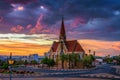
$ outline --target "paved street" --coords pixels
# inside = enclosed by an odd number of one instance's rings
[[[33,74],[14,74],[13,76],[15,80],[17,80],[17,78],[25,78],[29,80],[35,80],[33,79],[38,80],[40,79],[41,80],[40,78],[46,78],[50,77],[51,78],[55,78],[55,80],[59,80],[57,78],[63,78],[62,79],[62,80],[66,80],[67,79],[63,79],[64,78],[88,78],[93,80],[93,78],[96,79],[96,78],[100,80],[100,79],[104,80],[103,79],[107,80],[105,79],[113,79],[115,80],[120,79],[120,75],[119,75],[112,73],[111,69],[111,65],[107,64],[102,65],[95,67],[97,68],[82,70],[78,69],[74,70],[54,70],[38,69],[30,69],[28,68],[24,69],[26,68],[18,69],[15,70],[27,70],[36,72]],[[1,78],[2,76],[5,80],[6,79],[10,76],[8,75],[1,75]],[[21,80],[23,79],[19,79]],[[30,78],[32,79],[29,79]]]

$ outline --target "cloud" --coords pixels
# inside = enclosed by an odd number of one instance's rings
[[[22,43],[20,42],[25,43],[35,44],[44,45],[50,45],[52,42],[53,41],[57,39],[57,36],[54,34],[48,34],[50,35],[46,34],[32,34],[30,35],[24,34],[10,33],[8,34],[0,34],[0,40],[3,40],[1,43],[0,41],[0,44],[6,44],[3,42],[4,40],[6,41],[7,40],[11,42],[17,42]]]
[[[12,42],[12,44],[1,44],[0,48],[0,50],[1,48],[0,53],[3,53],[1,54],[0,55],[9,55],[9,54],[11,51],[14,56],[16,55],[20,56],[32,54],[36,53],[43,56],[45,51],[48,51],[50,47],[51,46],[44,45],[46,46],[42,45],[32,44],[26,43],[22,43]],[[1,40],[0,39],[0,41],[1,41]],[[6,40],[6,42],[7,42],[7,41]]]
[[[0,53],[4,53],[1,55],[9,55],[9,52],[13,52],[13,55],[27,55],[33,53],[38,53],[40,55],[44,55],[44,52],[48,52],[54,40],[57,40],[52,38],[58,37],[55,35],[39,34],[40,35],[36,34],[32,35],[20,34],[5,34],[7,35],[0,34],[0,45],[1,45],[0,48]],[[86,53],[88,53],[89,48],[91,51],[91,53],[92,55],[94,50],[95,51],[97,56],[105,56],[110,54],[111,56],[118,55],[119,55],[120,51],[120,41],[105,41],[101,40],[85,39],[80,39],[82,40],[78,40],[78,41],[82,46]],[[8,37],[8,39],[1,39],[2,38],[4,37]],[[107,47],[104,46],[108,45],[107,46]]]
[[[25,27],[28,29],[29,29],[33,26],[30,24],[29,24]]]
[[[80,17],[78,19],[78,17],[72,20],[74,21],[71,23],[70,22],[71,27],[74,27],[75,28],[80,26],[81,25],[86,23],[86,20],[84,18]]]
[[[45,29],[45,25],[42,24],[42,20],[44,16],[45,15],[41,14],[36,23],[35,27],[30,30],[30,33],[40,33],[43,29],[44,27]]]
[[[11,4],[11,5],[14,9],[14,11],[23,11],[24,10],[24,6],[16,4]]]
[[[70,35],[67,33],[71,32],[73,35],[69,36],[72,38],[72,37],[75,39],[91,39],[110,40],[120,40],[120,38],[118,37],[120,34],[120,25],[119,21],[120,19],[119,15],[120,9],[120,1],[116,0],[65,0],[61,0],[57,1],[51,0],[37,0],[37,2],[34,2],[34,0],[1,0],[0,3],[0,16],[4,17],[4,23],[9,23],[13,24],[12,26],[20,24],[27,30],[23,30],[19,33],[39,33],[37,34],[43,33],[47,33],[49,34],[54,33],[54,34],[58,33],[62,16],[64,16],[66,28],[67,35]],[[18,5],[22,5],[24,8],[24,10],[20,11],[14,11],[14,6],[13,8],[12,4]],[[30,29],[30,31],[26,29],[26,28],[28,24],[31,24],[32,26]],[[6,31],[6,27],[2,27],[1,31],[4,32]],[[40,15],[41,13],[43,16],[42,20],[39,21]],[[7,33],[11,32],[12,31],[7,31]],[[42,8],[39,7],[44,6],[44,8]],[[45,8],[48,11],[44,11]]]
[[[36,2],[38,0],[3,0],[8,3],[21,4],[27,4],[32,2]]]
[[[120,41],[106,41],[100,40],[86,39],[81,39],[83,40],[79,40],[79,41],[85,50],[87,54],[88,52],[89,54],[89,48],[92,52],[91,53],[92,55],[94,50],[95,51],[97,56],[106,56],[110,54],[112,56],[119,55],[120,54],[120,50],[119,46],[120,48],[119,44],[120,46]],[[105,47],[106,46],[108,47]]]
[[[11,30],[12,32],[16,32],[17,33],[22,31],[23,29],[24,31],[24,27],[20,25],[15,26],[17,27],[12,27]]]
[[[2,22],[3,21],[3,17],[1,15],[0,17],[0,22]]]

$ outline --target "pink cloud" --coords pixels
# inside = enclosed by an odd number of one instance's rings
[[[29,29],[33,26],[30,24],[29,24],[25,27],[28,29]]]
[[[70,25],[70,26],[75,27],[77,27],[81,24],[85,24],[86,22],[87,21],[83,18],[81,17],[79,18],[75,18],[71,24]]]
[[[20,25],[18,25],[16,26],[11,28],[12,33],[13,32],[17,32],[15,33],[20,32],[25,29],[24,28],[24,27]]]
[[[42,24],[42,20],[44,16],[45,15],[41,14],[36,23],[35,27],[30,30],[30,33],[37,33],[43,30],[44,27],[45,29],[45,25]]]

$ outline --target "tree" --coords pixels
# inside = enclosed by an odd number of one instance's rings
[[[44,64],[46,64],[50,69],[50,67],[55,65],[55,61],[53,59],[49,59],[46,57],[42,59],[41,63]]]
[[[111,63],[113,60],[114,59],[109,56],[111,55],[106,56],[103,60],[103,61],[107,63]]]
[[[37,61],[36,60],[32,60],[31,63],[32,64],[34,65],[34,68],[37,63]]]
[[[92,65],[92,59],[90,55],[87,56],[86,54],[83,59],[83,65],[86,67],[91,67]]]
[[[69,60],[68,58],[69,62],[69,68],[73,67],[71,68],[73,68],[78,64],[76,63],[80,60],[79,55],[80,54],[76,54],[73,53],[71,54],[68,55]],[[71,67],[71,65],[72,65],[72,66]]]
[[[4,61],[0,60],[0,69],[1,67],[4,63]]]
[[[90,56],[92,61],[96,60],[95,59],[95,56],[91,55]]]
[[[91,51],[89,48],[89,53],[90,55]]]
[[[75,61],[75,54],[71,53],[73,54],[69,54],[69,67],[70,69],[72,64],[72,69]]]
[[[54,63],[57,65],[57,69],[59,64],[60,58],[58,55],[56,58],[56,62]]]
[[[47,64],[48,58],[46,57],[42,59],[41,62],[43,64]]]
[[[14,65],[23,65],[24,63],[25,62],[21,60],[19,61],[14,61]]]
[[[120,55],[118,56],[117,56],[113,59],[116,60],[117,65],[120,65]]]
[[[94,55],[90,55],[92,63],[93,62],[94,62],[94,64],[93,66],[95,66],[95,64],[94,60],[95,62],[95,56]]]
[[[50,66],[51,67],[55,65],[55,63],[53,59],[48,59],[47,64],[50,70]]]
[[[64,70],[64,62],[67,61],[68,61],[68,55],[67,55],[63,53],[62,55],[61,53],[60,59],[62,63],[62,67]]]
[[[78,61],[80,61],[80,57],[79,54],[75,54],[75,59],[74,57],[75,61],[74,59],[75,63],[74,61],[75,65],[73,66],[76,66]]]
[[[4,69],[8,69],[9,64],[6,62],[4,64],[3,62],[2,68]]]
[[[28,63],[28,61],[26,59],[24,62],[25,68]]]
[[[120,55],[116,57],[118,58],[116,60],[118,65],[120,65]]]

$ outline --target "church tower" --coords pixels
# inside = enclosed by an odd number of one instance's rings
[[[63,54],[63,46],[66,40],[66,34],[65,29],[63,16],[62,18],[61,29],[60,30],[59,41],[61,46],[61,50],[60,54]]]
[[[61,42],[66,41],[66,34],[64,24],[64,20],[62,16],[62,19],[61,28],[60,31],[59,40],[60,42],[63,41]]]

